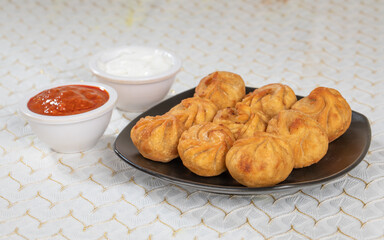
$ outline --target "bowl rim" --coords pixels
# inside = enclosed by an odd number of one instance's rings
[[[27,121],[31,121],[39,123],[50,124],[61,124],[76,123],[90,120],[99,117],[107,112],[112,111],[116,104],[118,95],[116,91],[111,87],[105,84],[100,83],[96,82],[69,82],[65,83],[57,83],[48,85],[44,87],[31,92],[24,97],[20,103],[19,108],[19,112]],[[43,91],[57,87],[63,86],[67,86],[72,85],[91,86],[98,87],[102,89],[107,91],[109,95],[109,99],[101,106],[95,109],[82,113],[70,115],[60,116],[54,116],[44,115],[33,112],[29,109],[27,105],[30,99],[39,93]]]
[[[182,64],[181,59],[174,52],[160,48],[156,47],[140,45],[125,45],[123,46],[115,47],[103,50],[95,54],[90,60],[88,65],[92,73],[96,76],[104,79],[102,80],[123,84],[146,84],[150,83],[159,82],[166,80],[174,76],[181,70]],[[174,63],[171,68],[159,74],[151,75],[149,76],[137,77],[119,76],[108,73],[99,68],[97,63],[101,56],[110,54],[113,52],[123,51],[127,49],[133,49],[131,48],[147,49],[155,51],[159,51],[171,57]]]

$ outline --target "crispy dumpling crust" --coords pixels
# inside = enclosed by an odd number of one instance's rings
[[[264,114],[259,111],[252,112],[249,106],[240,102],[233,108],[226,108],[218,111],[216,115],[213,120],[214,124],[215,123],[221,124],[229,128],[234,135],[236,139],[241,138],[253,136],[256,131],[265,131],[267,125],[268,119]]]
[[[184,166],[197,175],[209,177],[210,176],[216,176],[226,171],[225,160],[226,155],[235,140],[233,135],[227,127],[210,122],[193,126],[182,134],[179,142],[178,149],[179,154]]]
[[[300,168],[309,166],[321,160],[328,150],[328,137],[325,131],[318,122],[307,115],[298,111],[292,110],[284,110],[269,121],[267,129],[268,133],[276,134],[286,139],[293,151],[294,164],[294,168]]]
[[[296,96],[294,92],[289,86],[278,83],[269,84],[257,89],[252,92],[248,94],[243,98],[242,103],[243,103],[251,107],[252,112],[260,111],[266,115],[269,119],[273,117],[281,111],[286,109],[290,109],[291,107],[297,100]]]
[[[178,104],[171,109],[167,114],[173,115],[181,121],[184,125],[186,129],[187,129],[194,125],[199,124],[206,122],[211,122],[218,110],[217,106],[213,102],[208,99],[197,97],[188,98],[183,100]]]
[[[329,141],[330,142],[336,139],[342,135],[349,127],[351,122],[352,112],[351,108],[347,102],[337,90],[330,88],[322,87],[318,87],[311,92],[308,96],[301,99],[292,106],[292,109],[302,112],[309,115],[320,123],[327,133]]]
[[[146,158],[150,159],[154,161],[164,162],[168,162],[173,159],[178,157],[177,146],[181,135],[185,130],[184,126],[175,116],[171,115],[162,115],[160,116],[149,116],[140,119],[132,129],[131,132],[131,138],[133,143],[142,155]]]
[[[223,109],[227,107],[234,107],[236,103],[240,101],[244,97],[245,93],[245,84],[243,80],[240,75],[234,73],[222,71],[219,71],[212,73],[202,79],[196,88],[195,95],[200,97],[210,99],[219,109]]]
[[[281,137],[263,132],[260,132],[253,137],[240,139],[236,141],[232,147],[228,152],[226,158],[226,165],[229,172],[233,178],[241,184],[250,187],[266,187],[275,185],[285,180],[293,170],[294,162],[291,148],[287,142]]]

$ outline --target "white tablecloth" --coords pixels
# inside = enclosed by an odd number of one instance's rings
[[[322,1],[300,0],[179,1],[173,0],[121,1],[3,1],[0,6],[0,239],[280,239],[384,239],[384,56],[384,2],[379,0],[328,0]],[[213,194],[175,185],[147,175],[127,165],[114,154],[112,146],[116,136],[139,113],[130,113],[114,110],[111,121],[104,135],[92,150],[77,154],[60,154],[52,151],[34,135],[26,121],[18,113],[18,103],[28,92],[51,84],[78,81],[95,81],[87,66],[91,56],[100,50],[127,44],[156,46],[176,52],[183,59],[183,67],[172,88],[168,97],[196,86],[202,77],[216,70],[232,71],[241,75],[248,86],[259,87],[269,83],[280,82],[289,85],[299,95],[306,95],[317,86],[326,86],[338,89],[354,109],[369,117],[372,130],[372,142],[368,154],[360,164],[343,178],[322,185],[261,195],[242,196]]]

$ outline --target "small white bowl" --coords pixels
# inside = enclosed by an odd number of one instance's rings
[[[85,151],[91,148],[97,143],[98,139],[102,136],[110,121],[112,112],[117,100],[117,94],[115,90],[109,86],[100,83],[84,82],[75,82],[77,83],[55,84],[29,94],[21,101],[20,110],[21,115],[27,120],[34,132],[42,142],[44,142],[54,150],[63,153],[72,153]],[[29,100],[42,91],[61,86],[66,86],[69,85],[76,85],[95,86],[107,91],[109,95],[108,101],[101,106],[93,110],[79,114],[60,116],[51,116],[34,113],[27,106]]]
[[[173,83],[176,75],[181,70],[181,60],[174,54],[167,51],[156,48],[141,46],[124,46],[122,47],[114,48],[103,51],[91,58],[89,65],[91,71],[96,76],[97,80],[113,87],[118,93],[117,107],[122,110],[132,112],[140,112],[145,110],[159,102],[165,97]],[[109,74],[100,67],[100,64],[104,64],[116,58],[122,54],[133,50],[138,51],[152,51],[158,54],[162,54],[171,60],[172,65],[169,69],[157,74],[146,76],[133,77],[127,76],[120,76]]]

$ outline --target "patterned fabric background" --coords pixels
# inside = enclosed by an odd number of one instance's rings
[[[0,239],[272,239],[384,239],[384,60],[384,2],[380,0],[328,0],[322,1],[300,0],[248,0],[226,1],[200,0],[184,1],[169,0],[69,1],[9,1],[0,4]],[[259,87],[271,82],[280,82],[291,86],[297,95],[306,95],[319,85],[338,89],[349,102],[353,110],[363,113],[369,118],[372,130],[372,141],[370,149],[364,160],[343,178],[318,186],[261,195],[242,196],[213,194],[171,184],[137,171],[120,160],[113,152],[112,145],[116,136],[139,113],[130,113],[114,110],[112,119],[104,135],[92,150],[77,154],[60,154],[52,151],[34,135],[26,121],[18,114],[18,103],[26,93],[53,83],[63,83],[77,81],[95,81],[87,66],[91,56],[103,49],[128,44],[156,46],[176,52],[183,59],[183,67],[170,91],[171,96],[196,86],[202,77],[216,70],[232,71],[241,75],[248,86]]]

